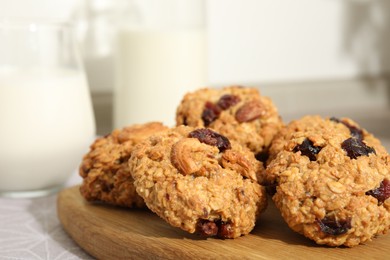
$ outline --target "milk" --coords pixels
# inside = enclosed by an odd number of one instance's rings
[[[34,69],[18,71],[9,68],[0,70],[0,191],[36,190],[48,187],[54,187],[63,183],[78,166],[83,154],[87,151],[88,147],[95,133],[95,124],[87,84],[84,75],[70,70],[44,70]]]
[[[206,33],[204,29],[170,30],[145,30],[130,28],[121,29],[118,34],[117,45],[116,66],[117,72],[114,99],[114,127],[120,127],[130,124],[154,121],[161,121],[169,126],[174,125],[176,109],[185,93],[206,85]]]

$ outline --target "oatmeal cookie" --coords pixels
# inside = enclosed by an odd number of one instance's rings
[[[338,119],[334,118],[324,119],[318,116],[306,116],[289,124],[275,138],[270,150],[270,159],[266,172],[267,181],[276,185],[276,192],[272,198],[289,227],[320,244],[352,247],[370,240],[378,234],[387,233],[390,223],[390,158],[385,149],[375,137],[353,121],[347,118]]]
[[[265,188],[258,184],[257,177],[262,169],[262,163],[256,160],[252,152],[239,144],[209,129],[203,128],[196,129],[186,126],[178,126],[166,132],[155,135],[147,139],[135,148],[129,161],[130,168],[138,194],[143,198],[148,208],[170,224],[191,233],[195,232],[207,236],[223,238],[235,238],[248,233],[253,229],[258,215],[266,206]]]
[[[100,201],[119,206],[132,207],[145,207],[144,202],[136,193],[131,174],[129,173],[128,160],[135,145],[139,143],[146,138],[155,133],[163,131],[169,128],[157,122],[152,122],[141,125],[134,125],[121,129],[117,129],[105,137],[100,137],[90,146],[90,150],[84,157],[79,169],[79,173],[83,180],[80,190],[83,197],[88,201]]]
[[[276,108],[270,98],[262,96],[256,88],[249,88],[237,86],[231,86],[220,89],[205,88],[185,95],[177,109],[176,116],[176,121],[177,125],[187,125],[193,127],[207,127],[212,129],[223,135],[248,147],[261,160],[266,154],[271,141],[275,135],[281,128],[283,124]]]

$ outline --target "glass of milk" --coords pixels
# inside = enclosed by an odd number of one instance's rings
[[[47,195],[60,189],[77,168],[82,156],[87,150],[95,135],[95,123],[87,81],[75,43],[72,25],[55,21],[0,20],[0,195],[12,197],[30,197]]]
[[[184,94],[197,88],[204,87],[207,83],[207,46],[205,16],[205,0],[129,0],[126,6],[122,6],[123,13],[118,15],[120,22],[117,28],[115,63],[114,115],[114,127],[121,127],[131,124],[153,121],[161,121],[169,126],[174,125],[176,109]]]

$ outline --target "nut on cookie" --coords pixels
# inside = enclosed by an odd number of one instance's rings
[[[179,126],[152,136],[141,143],[135,148],[129,161],[130,170],[132,174],[137,192],[144,200],[149,209],[173,226],[178,227],[190,233],[198,233],[208,237],[235,238],[249,233],[253,228],[259,214],[266,206],[266,198],[265,189],[257,181],[258,177],[263,169],[262,163],[256,160],[253,153],[245,147],[212,130],[204,128],[194,128],[186,126]]]
[[[259,91],[255,88],[236,86],[230,86],[219,89],[211,88],[204,88],[185,95],[177,109],[176,116],[176,121],[177,125],[185,125],[198,128],[205,127],[212,129],[225,136],[231,140],[236,141],[247,147],[260,158],[266,153],[273,138],[283,125],[282,121],[275,106],[270,98],[261,96]]]

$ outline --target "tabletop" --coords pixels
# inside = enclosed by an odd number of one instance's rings
[[[63,229],[57,217],[56,208],[56,203],[57,195],[55,194],[45,197],[26,199],[22,199],[0,198],[0,260],[16,259],[20,260],[45,259],[55,260],[88,259],[93,259],[72,240]],[[81,179],[78,175],[75,170],[65,186],[72,186],[81,183]]]

